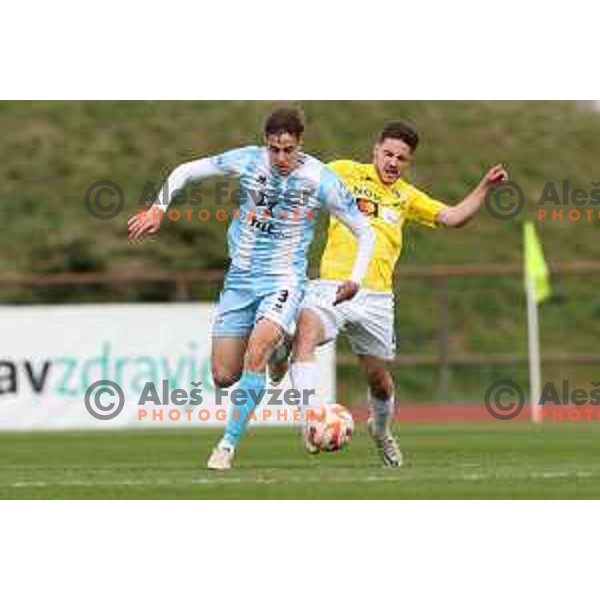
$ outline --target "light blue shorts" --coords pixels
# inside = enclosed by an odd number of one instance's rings
[[[212,337],[241,337],[249,335],[259,319],[265,318],[279,325],[287,335],[291,335],[304,294],[307,282],[300,282],[287,276],[259,276],[232,266],[227,275],[213,322]]]

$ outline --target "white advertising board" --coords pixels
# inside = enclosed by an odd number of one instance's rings
[[[14,307],[0,307],[0,429],[14,430],[157,426],[183,426],[224,425],[231,391],[219,398],[212,381],[210,365],[211,327],[214,304],[144,304]],[[278,391],[267,391],[249,424],[291,424],[298,420],[297,400],[287,377]],[[334,347],[330,346],[320,349],[317,397],[320,402],[334,401],[335,387]]]

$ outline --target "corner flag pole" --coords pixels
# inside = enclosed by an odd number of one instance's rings
[[[528,331],[528,345],[529,363],[531,415],[532,421],[537,424],[542,421],[541,408],[539,401],[541,394],[541,360],[539,346],[539,330],[538,307],[535,290],[535,280],[531,274],[526,274],[526,287],[527,309]]]
[[[533,222],[526,222],[524,226],[524,261],[525,285],[527,302],[528,342],[531,406],[532,421],[540,424],[542,416],[539,402],[541,395],[541,358],[540,354],[538,305],[550,296],[550,284],[549,271],[543,255],[543,251],[534,226]]]

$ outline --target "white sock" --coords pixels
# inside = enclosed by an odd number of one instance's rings
[[[290,369],[290,374],[293,389],[298,390],[302,394],[299,406],[300,413],[303,420],[305,419],[306,411],[308,407],[313,407],[317,404],[316,393],[317,369],[317,364],[315,360],[308,362],[292,362]]]
[[[376,436],[382,438],[388,435],[390,422],[394,411],[394,395],[387,399],[383,399],[375,398],[369,390],[369,403],[371,408],[373,419],[374,428]]]

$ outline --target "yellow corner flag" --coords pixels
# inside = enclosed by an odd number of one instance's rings
[[[524,224],[524,243],[525,281],[526,287],[528,278],[533,279],[535,290],[535,299],[537,303],[541,303],[549,297],[551,292],[549,270],[544,258],[542,247],[536,232],[533,222],[529,221]]]

